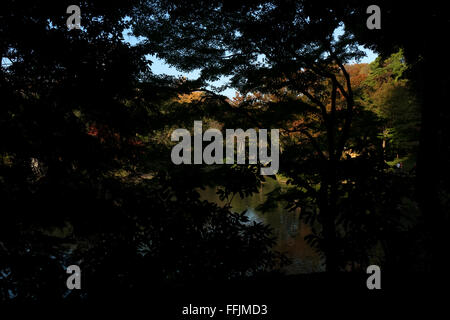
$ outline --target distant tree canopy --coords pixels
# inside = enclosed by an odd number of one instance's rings
[[[383,141],[388,140],[387,149],[387,158],[392,161],[393,157],[399,157],[409,159],[410,165],[415,164],[418,149],[420,126],[420,110],[417,96],[412,93],[413,88],[410,83],[405,77],[407,70],[407,66],[404,60],[403,53],[401,51],[393,54],[385,60],[378,58],[370,65],[370,72],[365,82],[366,90],[364,97],[370,107],[383,121]]]

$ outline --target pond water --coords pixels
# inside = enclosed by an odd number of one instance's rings
[[[231,203],[232,210],[236,212],[241,212],[247,210],[246,214],[250,220],[261,222],[269,225],[273,228],[276,239],[276,246],[273,248],[278,251],[283,252],[289,257],[292,263],[282,269],[286,274],[292,274],[307,273],[323,271],[319,255],[305,242],[304,237],[310,233],[310,227],[300,221],[299,217],[300,211],[290,212],[284,208],[285,203],[279,203],[275,209],[265,213],[260,212],[256,208],[266,200],[268,193],[278,186],[285,188],[285,184],[276,180],[268,178],[263,184],[259,192],[249,197],[241,198],[236,194]],[[203,199],[223,205],[225,202],[220,200],[217,194],[215,188],[207,188],[200,192]]]
[[[285,203],[278,203],[277,207],[265,214],[255,209],[267,199],[267,194],[275,189],[276,187],[287,188],[286,184],[274,179],[268,178],[262,185],[259,192],[249,197],[241,198],[236,194],[231,203],[232,210],[236,212],[242,212],[246,210],[246,214],[250,220],[264,223],[272,227],[276,240],[276,244],[273,249],[286,254],[292,263],[282,269],[287,274],[295,274],[317,272],[324,271],[319,255],[305,242],[304,237],[310,233],[309,226],[301,222],[299,218],[300,211],[290,212],[284,209]],[[225,201],[221,201],[216,193],[216,189],[211,187],[200,191],[201,198],[224,206]],[[68,225],[63,228],[56,228],[53,230],[45,233],[59,238],[63,238],[72,233],[72,227]],[[78,244],[68,244],[70,250],[75,248]]]

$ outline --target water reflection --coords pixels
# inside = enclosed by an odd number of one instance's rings
[[[292,274],[316,272],[323,271],[318,254],[305,242],[304,237],[310,233],[310,228],[299,220],[300,211],[293,212],[289,212],[285,209],[283,203],[279,203],[277,207],[271,211],[265,213],[259,212],[256,208],[265,201],[267,193],[279,186],[285,189],[286,185],[275,180],[271,179],[267,179],[258,193],[250,197],[242,198],[238,196],[234,197],[231,203],[233,211],[240,212],[247,210],[246,214],[251,221],[255,221],[262,222],[271,226],[277,239],[276,250],[283,252],[291,259],[292,263],[283,269],[287,274]],[[201,191],[202,198],[223,205],[225,201],[221,201],[216,193],[214,188],[208,188]]]

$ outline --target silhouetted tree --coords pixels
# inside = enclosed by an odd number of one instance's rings
[[[124,41],[124,33],[130,25],[129,19],[138,2],[116,3],[101,1],[81,3],[81,30],[68,30],[66,23],[68,2],[7,1],[3,3],[0,18],[0,48],[1,52],[0,91],[2,98],[0,113],[0,194],[2,205],[2,222],[0,226],[0,299],[33,300],[71,298],[99,297],[138,287],[145,290],[149,283],[194,279],[226,279],[251,275],[272,269],[277,260],[270,248],[273,243],[269,228],[260,224],[249,224],[244,214],[232,214],[228,207],[222,207],[200,200],[197,190],[207,179],[199,168],[178,168],[170,162],[170,147],[156,139],[161,132],[180,123],[185,114],[166,113],[180,93],[188,93],[196,88],[196,84],[169,77],[156,77],[149,71],[149,63],[142,48]],[[66,275],[64,268],[71,264],[80,264],[84,276],[83,292],[68,292],[65,286]]]
[[[342,7],[320,6],[308,1],[254,1],[237,4],[224,1],[209,1],[202,4],[177,1],[151,1],[146,3],[135,20],[135,34],[146,37],[142,44],[149,52],[163,58],[169,63],[183,70],[201,69],[201,80],[214,80],[224,76],[230,77],[229,85],[238,89],[244,96],[249,92],[270,93],[281,97],[278,106],[289,103],[291,110],[296,103],[298,109],[319,121],[309,121],[319,128],[312,129],[306,122],[294,128],[309,139],[315,155],[308,158],[308,163],[318,163],[303,169],[310,171],[308,176],[315,176],[316,182],[308,182],[302,175],[296,174],[296,184],[315,194],[319,210],[318,219],[321,225],[322,248],[325,252],[327,269],[335,272],[339,267],[336,236],[337,202],[338,169],[350,136],[351,125],[355,110],[355,103],[350,76],[345,66],[347,62],[362,56],[351,35],[344,29],[340,30],[342,16],[348,8]],[[297,154],[289,154],[289,159],[294,163],[300,161]],[[286,92],[301,99],[285,101]],[[253,119],[258,119],[257,111],[249,115]],[[322,131],[319,136],[315,135],[316,130]],[[257,126],[258,120],[250,125]],[[314,184],[318,186],[318,190],[313,189]],[[275,126],[276,122],[272,121],[271,126]]]
[[[448,18],[448,4],[440,1],[432,1],[423,6],[413,5],[406,1],[377,1],[382,11],[382,27],[378,30],[369,30],[363,27],[361,19],[370,1],[357,1],[344,4],[353,8],[348,15],[343,16],[346,25],[355,35],[357,41],[371,48],[386,57],[399,49],[403,49],[405,60],[411,67],[406,77],[410,79],[418,100],[421,112],[421,120],[420,141],[417,164],[416,195],[426,226],[429,260],[428,264],[439,278],[446,273],[447,265],[444,261],[445,256],[449,251],[449,245],[448,231],[450,227],[449,206],[448,196],[450,188],[450,182],[448,178],[450,174],[450,150],[448,141],[450,137],[449,126],[450,113],[448,108],[450,80],[449,76],[450,70],[447,63],[442,63],[442,53],[447,51],[446,41],[441,37],[450,30],[450,22]]]

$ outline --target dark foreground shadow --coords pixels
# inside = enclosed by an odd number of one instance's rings
[[[288,276],[273,276],[237,281],[172,284],[154,284],[144,283],[131,291],[122,291],[112,287],[105,288],[101,295],[85,300],[77,300],[78,291],[73,291],[72,297],[61,303],[46,302],[46,309],[53,314],[66,314],[70,311],[70,315],[92,313],[100,315],[123,315],[125,319],[284,319],[304,319],[311,316],[315,318],[375,318],[412,316],[425,311],[430,315],[445,310],[447,297],[446,289],[448,282],[436,281],[436,277],[426,274],[382,275],[382,290],[369,290],[366,286],[367,274],[342,273],[332,276],[322,273],[315,274]],[[214,317],[210,314],[199,315],[194,312],[195,307],[215,307]],[[249,305],[260,306],[254,308],[256,314],[242,314],[242,306],[247,310]],[[185,307],[194,314],[184,315]]]

